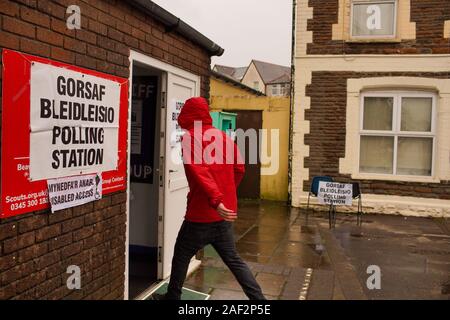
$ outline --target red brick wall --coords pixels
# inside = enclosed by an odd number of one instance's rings
[[[308,31],[313,31],[313,43],[308,44],[307,49],[307,54],[420,54],[441,54],[450,53],[450,39],[445,39],[443,34],[445,21],[450,19],[450,0],[411,0],[411,21],[416,22],[416,40],[404,40],[399,43],[347,43],[340,41],[332,40],[332,25],[338,23],[338,13],[339,9],[338,0],[309,0],[309,6],[313,8],[313,19],[308,20]]]
[[[51,214],[48,210],[0,220],[0,299],[123,299],[125,263],[126,193],[122,192],[107,197],[97,202]],[[179,67],[201,76],[202,95],[208,98],[210,57],[207,52],[176,33],[166,33],[164,26],[120,0],[16,0],[0,0],[0,49],[6,48],[44,57],[122,77],[129,78],[129,52],[130,48]],[[66,268],[71,265],[79,265],[82,273],[82,290],[69,291],[66,286]],[[80,5],[82,30],[71,30],[66,29],[66,8],[70,5]],[[2,79],[0,74],[0,88]]]
[[[393,72],[389,73],[361,72],[313,72],[311,84],[306,89],[306,94],[311,100],[311,108],[305,111],[305,119],[310,121],[310,133],[305,135],[305,143],[310,149],[310,156],[304,159],[304,166],[309,169],[309,181],[304,181],[303,190],[308,191],[313,176],[329,175],[338,180],[344,182],[350,181],[350,176],[339,174],[339,159],[345,157],[346,117],[347,93],[347,79],[352,78],[385,77],[404,76],[438,78],[450,78],[449,72],[435,73]],[[389,181],[365,181],[360,181],[363,193],[422,197],[429,198],[450,199],[450,181],[445,181],[440,184],[435,184]]]

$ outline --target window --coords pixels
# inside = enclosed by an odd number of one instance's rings
[[[360,145],[360,160],[359,169],[361,173],[383,174],[405,176],[433,176],[433,170],[435,135],[435,95],[430,93],[408,92],[373,92],[362,94]]]
[[[275,84],[270,86],[271,88],[272,97],[273,96],[285,96],[288,92],[288,86],[285,84]]]
[[[274,96],[278,96],[279,94],[279,90],[278,85],[274,85],[270,86],[272,87],[272,95]]]
[[[396,24],[397,4],[396,0],[384,1],[371,1],[367,2],[355,1],[352,2],[351,19],[352,23],[351,28],[351,38],[395,38],[396,34]]]
[[[254,81],[253,86],[253,87],[255,90],[259,90],[259,81]]]

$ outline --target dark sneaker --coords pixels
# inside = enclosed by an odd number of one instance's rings
[[[149,301],[150,300],[168,300],[165,294],[153,293],[150,297]]]

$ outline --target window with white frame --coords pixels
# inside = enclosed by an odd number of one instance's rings
[[[277,84],[275,84],[271,86],[272,88],[272,95],[274,96],[278,96],[279,94],[279,88]]]
[[[287,85],[285,84],[273,84],[275,85],[271,85],[271,90],[272,96],[283,96],[287,95],[289,89]]]
[[[436,104],[436,97],[433,93],[409,92],[367,92],[362,95],[360,141],[360,156],[359,167],[360,173],[366,173],[405,176],[425,176],[432,177],[433,169],[436,132],[435,124]]]
[[[351,34],[352,38],[395,38],[396,34],[397,12],[397,0],[360,1],[354,0],[351,4]]]
[[[253,83],[253,87],[255,90],[259,90],[259,81],[254,81]]]

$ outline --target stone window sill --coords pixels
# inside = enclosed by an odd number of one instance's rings
[[[442,182],[440,181],[442,180],[431,177],[422,177],[404,176],[396,175],[398,176],[379,174],[363,174],[360,173],[356,174],[352,174],[352,179],[359,180],[372,180],[391,181],[406,182],[425,183],[429,183],[438,184]]]
[[[360,39],[349,39],[345,41],[347,43],[352,44],[356,44],[375,43],[401,43],[401,41],[400,39],[390,38],[362,38]]]

